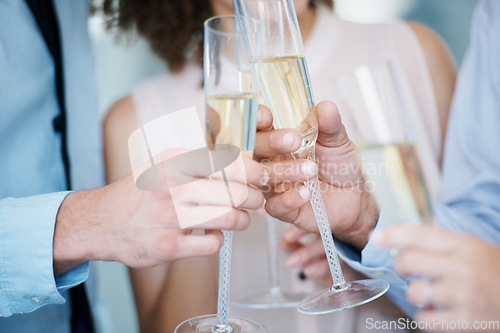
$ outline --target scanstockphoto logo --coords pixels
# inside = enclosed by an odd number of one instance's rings
[[[500,321],[496,320],[488,321],[475,321],[471,322],[459,319],[455,320],[444,320],[446,319],[436,317],[432,319],[428,319],[420,321],[412,320],[408,318],[399,318],[396,320],[376,320],[373,318],[367,318],[365,321],[365,326],[367,330],[372,330],[375,332],[387,332],[420,330],[425,331],[442,331],[465,332],[473,332],[496,331],[500,330]]]
[[[374,193],[377,181],[388,179],[390,172],[389,164],[382,162],[369,162],[365,160],[352,159],[352,161],[346,162],[331,162],[326,156],[326,160],[321,157],[317,157],[316,162],[319,168],[318,172],[321,180],[319,184],[321,192],[326,193],[330,191],[341,191],[345,193],[354,192],[363,192]],[[282,179],[290,179],[297,172],[292,164],[280,163],[268,164],[269,172],[270,173]],[[290,189],[298,190],[303,186],[303,182],[297,182],[285,181],[279,185],[279,189],[283,190]],[[261,189],[265,192],[270,192],[274,190],[270,185],[266,185]],[[264,160],[261,162],[268,162],[271,160]]]
[[[224,215],[245,201],[248,195],[247,182],[243,159],[238,148],[232,145],[213,145],[209,148],[206,143],[198,114],[193,106],[163,116],[148,122],[132,133],[129,139],[129,155],[133,176],[137,187],[143,190],[152,191],[166,191],[170,193],[178,220],[181,229],[197,226]]]

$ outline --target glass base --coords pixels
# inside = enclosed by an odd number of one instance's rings
[[[277,308],[284,308],[295,307],[308,295],[304,293],[291,293],[285,292],[278,288],[276,288],[255,296],[248,297],[241,300],[235,301],[231,301],[233,305],[244,308],[260,309]]]
[[[322,314],[334,312],[355,307],[369,302],[383,295],[389,288],[388,282],[384,280],[374,279],[367,279],[351,282],[346,288],[339,290],[335,290],[328,288],[311,295],[302,301],[297,307],[299,312],[307,314]]]
[[[228,327],[223,327],[219,328],[215,327],[217,320],[217,315],[205,315],[192,318],[185,321],[178,325],[174,332],[175,333],[267,333],[267,330],[261,325],[249,319],[235,316],[228,316]]]

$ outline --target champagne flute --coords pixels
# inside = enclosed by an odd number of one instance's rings
[[[375,200],[382,213],[383,221],[388,224],[405,223],[417,224],[432,221],[433,216],[431,200],[424,179],[424,175],[414,142],[412,123],[412,115],[397,68],[390,62],[384,62],[356,68],[351,74],[340,77],[335,80],[335,91],[338,96],[338,102],[343,118],[350,123],[350,136],[357,144],[357,148],[363,163],[363,173],[366,180],[370,182]]]
[[[258,103],[258,80],[249,63],[250,58],[255,58],[257,68],[260,49],[260,25],[256,20],[241,18],[237,20],[235,16],[220,16],[206,20],[204,27],[204,87],[205,87],[207,138],[212,155],[235,149],[251,157],[253,151],[256,128],[256,122]],[[233,232],[224,230],[224,242],[219,255],[219,275],[218,308],[217,315],[208,315],[192,318],[180,324],[174,332],[179,333],[203,332],[208,333],[228,333],[232,332],[251,333],[267,333],[263,326],[249,319],[228,315],[232,240]],[[228,196],[234,204],[230,187],[228,187]],[[226,175],[223,170],[222,174],[226,182]]]
[[[236,13],[242,16],[258,19],[263,25],[263,49],[260,61],[260,76],[261,92],[266,103],[273,113],[275,128],[292,128],[298,131],[302,136],[302,146],[292,154],[293,158],[307,158],[315,161],[315,143],[317,138],[318,124],[301,36],[292,0],[233,0]],[[298,306],[298,310],[303,313],[318,314],[333,312],[361,305],[380,297],[388,290],[389,286],[385,280],[371,279],[349,282],[345,281],[340,265],[325,207],[320,189],[318,177],[306,182],[312,194],[310,201],[316,218],[328,261],[333,281],[333,285],[306,298]]]

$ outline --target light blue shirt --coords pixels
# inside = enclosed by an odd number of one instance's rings
[[[84,264],[56,278],[53,273],[52,245],[56,214],[62,201],[69,192],[65,191],[64,168],[61,157],[61,137],[53,130],[53,120],[59,112],[56,96],[53,61],[33,16],[24,0],[0,0],[0,332],[69,332],[71,311],[68,288],[85,281],[89,274],[88,264]],[[89,4],[87,0],[54,0],[58,16],[63,50],[68,132],[68,142],[73,186],[76,190],[96,187],[103,185],[100,120],[98,116],[94,67],[87,30]],[[92,282],[87,283],[92,304],[97,302]]]
[[[435,215],[437,223],[449,229],[470,233],[495,243],[500,243],[500,0],[482,0],[476,7],[471,26],[471,41],[459,74],[450,116],[444,157],[442,199],[440,203],[435,204]],[[371,277],[386,279],[390,284],[389,295],[406,313],[413,317],[417,308],[408,303],[405,297],[407,281],[399,277],[392,269],[393,260],[386,251],[369,242],[361,253],[340,242],[338,246],[340,255],[349,265]],[[382,228],[385,224],[383,213],[376,228]]]

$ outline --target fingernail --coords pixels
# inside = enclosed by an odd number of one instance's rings
[[[302,163],[301,167],[301,171],[305,174],[308,175],[312,175],[316,174],[317,170],[317,166],[314,162],[310,161],[306,161],[308,162]]]
[[[283,135],[282,140],[282,144],[286,146],[292,146],[294,142],[294,134],[290,132]]]
[[[257,112],[257,122],[260,123],[262,122],[263,116],[263,111],[259,108]]]
[[[304,186],[302,186],[299,191],[299,195],[304,199],[305,199],[309,198],[310,194],[310,192],[308,188]]]
[[[292,254],[287,257],[286,262],[287,266],[291,267],[292,268],[296,267],[300,264],[301,260],[301,258],[299,254]]]

